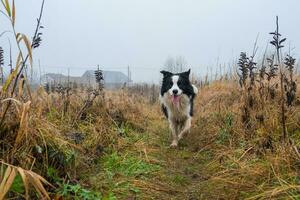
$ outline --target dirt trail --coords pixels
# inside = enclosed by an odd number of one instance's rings
[[[209,178],[205,171],[205,166],[210,160],[210,152],[204,149],[201,151],[196,147],[192,145],[193,137],[192,135],[186,137],[180,142],[180,146],[176,149],[170,148],[170,134],[167,122],[159,120],[153,122],[152,126],[156,127],[153,131],[148,133],[148,137],[144,138],[139,142],[143,141],[145,145],[143,150],[147,161],[160,165],[160,169],[154,173],[153,177],[149,178],[149,182],[157,185],[157,188],[148,188],[153,191],[148,195],[147,195],[142,198],[149,199],[186,199],[190,200],[203,199],[209,198],[202,192],[202,188],[206,186],[205,181]]]
[[[207,163],[211,162],[210,150],[196,146],[202,143],[200,142],[195,145],[193,133],[181,140],[179,148],[175,149],[169,147],[171,139],[167,121],[163,118],[157,118],[157,113],[152,117],[147,120],[148,126],[143,130],[130,127],[123,127],[123,138],[118,146],[120,147],[117,151],[113,150],[102,156],[96,166],[96,174],[92,172],[88,174],[89,182],[93,185],[95,190],[104,192],[104,199],[110,200],[117,199],[169,199],[191,200],[216,198],[202,192],[209,187],[205,182],[209,177],[206,171],[206,167]]]

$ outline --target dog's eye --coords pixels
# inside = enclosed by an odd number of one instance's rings
[[[177,84],[180,85],[183,83],[180,81],[179,80]]]

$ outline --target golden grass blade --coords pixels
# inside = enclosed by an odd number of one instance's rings
[[[17,76],[21,62],[21,54],[19,53],[17,60],[17,62],[15,70],[13,70],[12,74],[11,72],[8,78],[5,82],[2,88],[2,92],[5,93],[8,89],[10,85],[16,76]]]
[[[30,199],[29,198],[29,190],[28,185],[29,187],[28,180],[28,179],[26,175],[24,170],[22,168],[18,167],[17,169],[23,181],[23,183],[25,190],[25,196],[26,200]]]
[[[42,183],[49,185],[52,187],[55,187],[44,178],[38,174],[34,173],[35,172],[29,171],[33,174],[34,174],[35,177],[39,179]]]
[[[20,108],[18,107],[22,105],[22,103],[21,102],[13,98],[7,98],[3,100],[2,99],[1,103],[8,102],[6,101],[11,101],[15,103],[16,104],[16,108],[18,115],[20,112]]]
[[[9,166],[8,165],[3,179],[0,186],[0,200],[3,200],[6,194],[9,190],[17,174],[15,168]]]
[[[45,196],[47,199],[51,199],[50,198],[47,191],[45,189],[40,179],[41,177],[37,174],[34,173],[30,171],[27,171],[27,173],[31,176],[29,176],[31,181],[30,181],[33,186],[34,186],[36,190],[41,196]]]
[[[6,5],[6,9],[9,16],[11,17],[11,12],[10,5],[8,0],[5,0]]]
[[[19,53],[16,64],[16,69],[20,69],[19,68],[22,62],[22,58],[21,53]]]
[[[9,1],[7,0],[3,1],[5,0],[1,0],[3,5],[4,5],[5,8],[7,13],[9,16],[10,18],[11,16],[11,11],[9,3]]]
[[[30,98],[30,100],[32,100],[32,96],[29,83],[27,78],[25,74],[24,78],[26,89],[28,94]]]
[[[19,41],[20,37],[22,34],[21,33],[17,33],[16,36],[16,40]]]
[[[286,186],[279,186],[269,190],[264,191],[264,192],[254,196],[245,199],[247,200],[264,199],[278,199],[277,197],[285,193],[286,193],[291,190],[299,190],[300,188],[298,185],[294,185],[288,186],[284,185]]]
[[[20,99],[23,95],[23,88],[25,81],[25,79],[23,78],[21,78],[18,83],[18,95]]]
[[[4,191],[0,191],[1,192],[5,193],[3,194],[5,195],[9,190],[13,183],[16,176],[17,175],[16,170],[15,168],[12,168],[10,175],[8,178],[8,180],[6,182],[4,189]]]
[[[24,135],[26,136],[25,138],[27,138],[28,123],[28,114],[30,109],[31,101],[27,101],[29,102],[24,103],[22,107],[22,113],[21,115],[19,128],[15,141],[14,147],[18,147],[24,140]]]
[[[2,191],[4,187],[5,183],[9,176],[11,172],[12,168],[9,166],[7,166],[6,170],[0,185],[0,191]]]
[[[13,71],[9,76],[7,80],[5,82],[2,88],[2,92],[5,93],[8,89],[11,83],[17,75],[17,71],[18,72],[16,68],[14,71],[13,69]]]
[[[22,34],[18,41],[19,42],[23,40],[26,46],[28,53],[30,64],[32,66],[33,59],[32,58],[32,49],[30,40],[28,39],[26,35]]]
[[[12,23],[14,27],[15,23],[15,18],[16,20],[15,16],[16,18],[15,13],[15,1],[13,0],[12,9]]]
[[[23,184],[25,188],[25,198],[29,200],[29,186],[30,184],[34,186],[36,192],[42,197],[45,197],[42,199],[50,199],[49,195],[45,188],[44,189],[43,183],[46,184],[50,185],[52,188],[53,186],[41,176],[32,171],[23,169],[24,168],[14,166],[6,163],[2,160],[0,160],[1,165],[7,167],[2,181],[0,185],[0,200],[4,199],[5,195],[9,190],[18,172],[23,180]]]

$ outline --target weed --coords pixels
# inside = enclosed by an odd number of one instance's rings
[[[4,82],[4,74],[3,70],[4,60],[4,51],[2,47],[0,47],[0,66],[1,78],[0,76],[1,80],[2,86]]]
[[[109,192],[108,196],[103,198],[103,200],[117,200],[117,199],[114,193],[113,192]]]
[[[225,116],[224,125],[220,130],[219,133],[217,140],[217,143],[220,144],[224,145],[225,144],[229,142],[231,135],[233,127],[233,115],[230,113]]]
[[[173,182],[178,185],[186,185],[188,182],[186,178],[187,177],[185,177],[181,175],[175,175],[173,179]]]
[[[114,152],[113,154],[107,155],[103,157],[103,166],[109,179],[111,179],[117,174],[129,177],[146,176],[152,172],[158,170],[160,166],[147,163],[145,161],[137,159],[136,157],[128,155],[123,156],[123,157],[118,154],[119,153]]]
[[[117,127],[118,134],[123,137],[128,137],[129,133],[131,128],[128,123],[122,123],[120,127]]]
[[[13,183],[10,189],[11,191],[19,194],[23,194],[25,191],[23,183],[22,177],[18,174],[15,178]]]
[[[296,81],[295,81],[293,76],[294,72],[295,63],[296,59],[289,55],[287,55],[284,62],[285,66],[289,73],[288,77],[285,76],[284,79],[284,87],[286,94],[286,100],[287,106],[291,106],[294,101],[296,97],[296,92],[297,88]]]
[[[283,69],[281,65],[281,62],[280,49],[284,47],[283,43],[285,42],[286,38],[281,39],[280,37],[281,35],[279,32],[278,17],[277,15],[276,20],[276,28],[275,32],[272,32],[269,34],[273,35],[273,39],[270,43],[276,48],[277,62],[280,68],[280,73],[279,71],[280,77],[280,88],[281,98],[280,102],[281,106],[281,120],[283,133],[283,137],[284,141],[287,137],[286,124],[286,111],[285,107],[284,88],[284,79],[285,75]]]
[[[92,191],[82,188],[82,186],[78,184],[74,185],[67,183],[61,183],[57,191],[57,193],[63,197],[67,198],[71,198],[75,200],[101,200],[102,198],[102,197],[101,193]]]
[[[98,68],[95,72],[95,76],[96,82],[98,85],[98,91],[102,94],[103,94],[104,84],[104,80],[103,71],[99,69],[99,65]]]

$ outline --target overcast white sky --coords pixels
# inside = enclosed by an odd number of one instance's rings
[[[66,73],[69,66],[72,74],[79,75],[86,69],[91,69],[98,64],[105,69],[119,70],[126,72],[126,67],[131,65],[133,81],[157,82],[160,77],[159,71],[168,56],[184,56],[192,70],[198,74],[206,72],[208,67],[216,68],[217,60],[221,63],[229,63],[238,57],[240,51],[252,52],[254,40],[259,32],[259,43],[260,51],[264,51],[267,41],[271,37],[267,34],[275,29],[275,16],[279,14],[281,33],[286,36],[294,49],[292,54],[299,58],[300,38],[299,18],[300,0],[209,0],[90,0],[46,0],[42,24],[46,27],[43,31],[43,42],[41,47],[34,52],[35,67],[39,58],[44,72],[59,72]],[[17,8],[17,30],[32,35],[40,8],[41,0],[15,0]],[[5,18],[1,17],[0,31],[9,29],[5,22]],[[1,37],[0,45],[7,47],[7,37]]]

